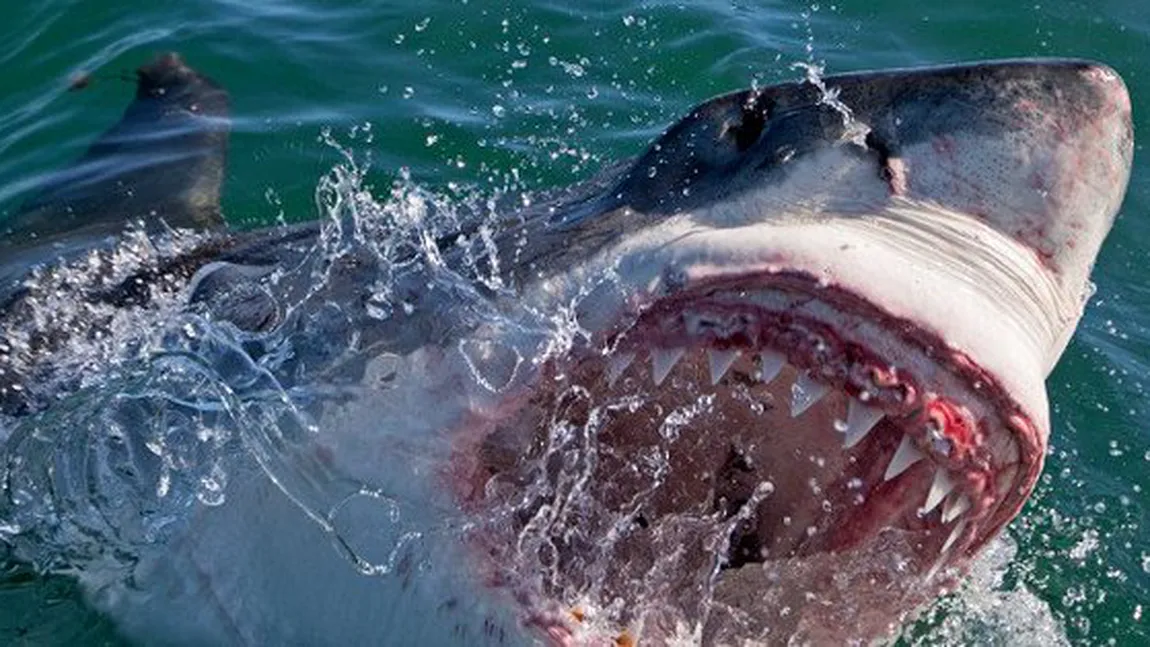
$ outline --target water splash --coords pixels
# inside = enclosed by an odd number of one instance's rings
[[[468,364],[471,380],[495,395],[512,387],[526,369],[536,370],[541,357],[564,352],[581,334],[577,320],[494,303],[490,295],[514,294],[504,278],[495,236],[507,201],[501,196],[439,195],[418,186],[402,170],[380,201],[369,188],[370,155],[357,153],[325,129],[319,139],[339,153],[340,161],[316,186],[315,203],[321,222],[315,242],[296,265],[278,269],[272,285],[301,284],[302,290],[280,294],[284,324],[268,332],[247,332],[188,307],[188,292],[179,276],[157,280],[158,268],[203,244],[207,237],[178,231],[150,237],[134,229],[114,249],[33,273],[28,282],[29,326],[7,332],[4,342],[17,370],[39,374],[30,397],[53,406],[36,415],[4,421],[0,535],[18,557],[47,572],[81,569],[98,555],[111,556],[127,572],[136,555],[188,532],[200,508],[227,507],[231,488],[255,472],[275,484],[361,573],[379,576],[393,575],[397,564],[423,551],[427,536],[458,533],[453,514],[409,509],[430,499],[405,488],[412,479],[404,470],[378,471],[391,462],[415,466],[445,459],[441,423],[410,406],[425,359],[364,347],[364,330],[423,314],[409,286],[440,293],[457,326],[486,330],[459,343],[457,353]],[[365,321],[330,295],[345,286],[347,267],[366,268]],[[146,293],[131,302],[76,299],[73,286],[95,285],[111,291],[126,283],[144,286]],[[60,345],[46,350],[40,340],[61,321],[68,328],[96,326],[96,335],[65,335]],[[393,452],[362,464],[344,447],[367,440],[376,451]],[[348,519],[370,517],[385,512],[369,536]],[[519,332],[523,347],[497,344],[507,331]],[[371,137],[370,123],[352,131],[351,139]],[[459,392],[449,409],[461,409],[470,396]],[[353,456],[348,464],[333,463],[331,457]]]
[[[792,69],[803,70],[805,81],[819,90],[819,104],[829,106],[841,115],[845,133],[841,137],[842,141],[851,143],[866,148],[865,138],[871,130],[870,126],[856,119],[852,109],[839,98],[840,90],[833,86],[827,86],[823,78],[824,66],[812,61],[792,63]]]
[[[1013,577],[1012,571],[1016,568],[1018,545],[1009,535],[1001,535],[990,543],[973,565],[969,575],[957,593],[939,601],[924,613],[917,626],[908,627],[904,637],[907,644],[917,646],[936,645],[955,646],[975,644],[994,645],[1022,644],[1033,645],[1070,645],[1064,629],[1045,602]]]

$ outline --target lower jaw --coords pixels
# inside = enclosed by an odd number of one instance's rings
[[[1025,463],[1034,450],[1002,440],[1009,426],[991,383],[975,395],[932,359],[887,356],[892,345],[862,346],[794,310],[770,310],[786,293],[731,306],[729,289],[650,311],[608,344],[612,351],[546,367],[536,390],[520,402],[516,412],[476,422],[466,436],[467,475],[453,474],[466,507],[481,520],[472,536],[486,571],[500,584],[516,590],[533,623],[559,643],[629,631],[648,642],[680,636],[715,643],[798,638],[817,642],[864,640],[889,634],[905,614],[937,594],[948,568],[959,567],[1015,512],[1035,470]]]

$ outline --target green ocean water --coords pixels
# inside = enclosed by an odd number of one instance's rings
[[[231,90],[235,118],[224,205],[230,223],[245,227],[317,217],[314,195],[317,181],[341,156],[323,133],[372,163],[374,185],[384,187],[403,169],[427,187],[545,188],[587,177],[606,162],[638,153],[651,138],[695,103],[723,91],[799,77],[794,63],[817,63],[829,72],[1034,54],[1085,57],[1109,63],[1125,78],[1133,98],[1137,139],[1150,130],[1150,14],[1141,0],[1007,2],[984,0],[931,3],[890,0],[824,2],[557,2],[538,0],[507,3],[256,0],[47,0],[5,5],[0,37],[0,219],[17,208],[21,194],[40,176],[70,161],[121,114],[133,87],[119,78],[159,51],[173,50]],[[1034,497],[1008,531],[1014,551],[984,584],[940,603],[903,639],[906,644],[1150,644],[1150,433],[1146,389],[1150,376],[1150,172],[1139,144],[1127,201],[1095,270],[1096,293],[1078,333],[1049,382],[1054,425],[1046,472]],[[0,582],[0,645],[119,645],[113,626],[88,609],[66,579],[31,577],[14,568]],[[84,70],[95,79],[83,92],[68,92],[69,78]]]

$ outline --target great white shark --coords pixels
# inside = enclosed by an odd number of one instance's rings
[[[1044,381],[1060,358],[1091,294],[1090,271],[1125,194],[1133,151],[1130,99],[1121,78],[1106,65],[1076,60],[1016,60],[836,75],[737,92],[704,102],[660,135],[644,153],[568,190],[464,211],[399,185],[383,205],[361,191],[348,168],[331,176],[320,196],[332,218],[247,233],[224,227],[219,203],[228,136],[228,95],[171,53],[139,69],[135,101],[77,164],[51,179],[10,221],[0,252],[0,406],[4,414],[0,537],[15,560],[78,578],[92,602],[140,644],[843,644],[889,639],[914,611],[956,583],[968,563],[1020,510],[1040,475],[1051,423]]]

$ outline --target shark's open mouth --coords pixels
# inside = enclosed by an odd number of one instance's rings
[[[731,571],[769,572],[782,564],[810,568],[820,555],[836,555],[837,588],[822,590],[810,577],[798,598],[814,604],[833,604],[844,588],[858,593],[898,590],[902,600],[941,583],[933,574],[962,562],[1016,513],[1039,472],[1040,454],[1038,432],[992,375],[914,323],[890,317],[864,299],[800,275],[781,273],[715,282],[657,302],[607,340],[604,351],[577,353],[547,366],[536,390],[507,413],[478,426],[484,429],[466,487],[472,505],[502,512],[489,548],[509,570],[541,567],[543,596],[563,607],[606,607],[620,595],[662,581],[686,616],[722,623],[731,613],[709,613],[702,605],[738,606],[725,581]],[[774,618],[796,599],[785,594],[779,606],[755,599],[744,613]],[[903,565],[880,581],[865,563],[885,552]],[[612,620],[631,625],[648,610],[630,608]]]

